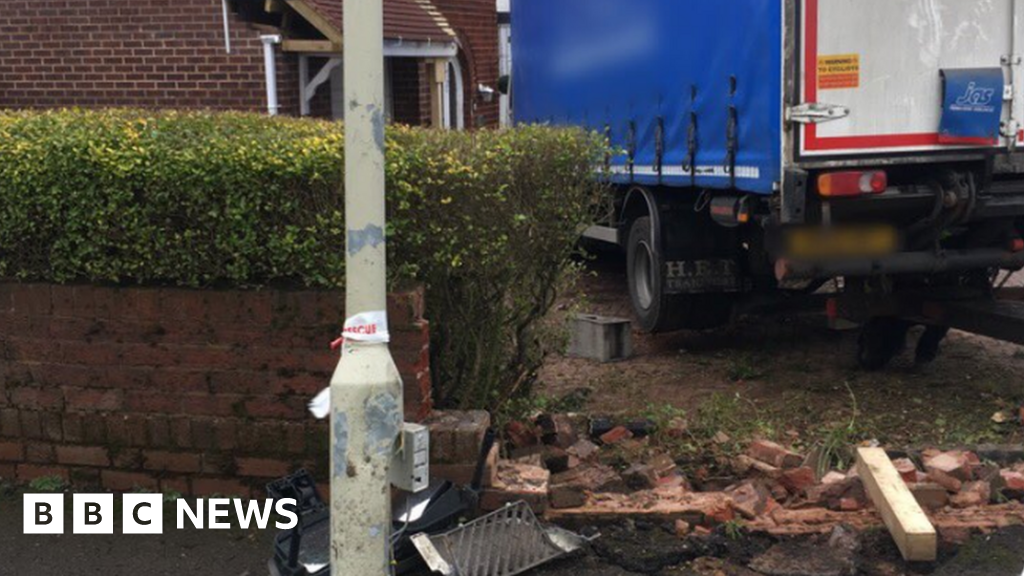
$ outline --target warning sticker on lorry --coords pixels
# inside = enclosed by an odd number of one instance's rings
[[[860,84],[860,54],[844,54],[842,55],[823,55],[818,57],[818,88],[821,90],[859,88]]]

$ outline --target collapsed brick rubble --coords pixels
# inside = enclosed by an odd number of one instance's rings
[[[646,437],[650,430],[637,423],[613,424],[603,421],[596,425],[584,418],[565,415],[542,415],[532,422],[511,422],[504,431],[506,444],[499,461],[495,453],[487,464],[481,506],[488,511],[521,499],[553,521],[583,525],[624,517],[641,517],[673,523],[679,537],[705,533],[724,523],[742,523],[747,529],[781,535],[827,533],[840,524],[860,528],[882,525],[856,470],[823,470],[813,454],[805,455],[777,443],[759,438],[724,463],[732,475],[714,480],[686,477],[672,456]],[[946,541],[961,542],[976,530],[985,531],[1024,521],[1024,463],[1003,467],[983,460],[970,450],[926,450],[892,459],[900,475]],[[448,440],[432,426],[432,434],[442,443],[438,449],[449,464],[435,469],[434,474],[460,470],[479,456],[468,448],[482,432],[462,423],[463,441]],[[458,459],[450,447],[464,445],[463,464],[450,464]],[[489,425],[478,413],[474,420],[477,427]]]

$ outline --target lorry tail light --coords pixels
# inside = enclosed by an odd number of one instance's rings
[[[824,198],[849,197],[873,194],[882,194],[888,187],[888,181],[886,171],[845,171],[821,174],[818,178],[818,191],[820,196]]]
[[[1024,239],[1017,238],[1010,241],[1010,250],[1014,253],[1018,253],[1024,251]]]

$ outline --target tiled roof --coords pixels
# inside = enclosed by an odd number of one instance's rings
[[[451,42],[455,40],[455,34],[445,17],[437,10],[429,0],[384,0],[384,37],[388,39],[427,42]],[[329,23],[341,33],[343,26],[343,0],[301,0],[327,19]]]

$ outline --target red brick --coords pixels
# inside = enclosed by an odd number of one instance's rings
[[[161,478],[159,483],[160,491],[165,494],[175,492],[182,495],[187,495],[191,493],[189,479],[186,477],[164,477],[166,478]]]
[[[144,460],[141,449],[135,448],[120,448],[111,450],[112,464],[114,468],[133,470],[142,469]]]
[[[230,496],[240,496],[247,497],[251,491],[247,485],[237,480],[232,479],[212,478],[193,478],[191,482],[193,496],[207,497],[215,495]]]
[[[71,388],[64,388],[64,396],[68,410],[112,412],[123,408],[123,391],[114,389],[107,390]]]
[[[33,464],[19,464],[16,468],[16,476],[19,482],[27,482],[37,478],[55,476],[63,478],[66,482],[69,478],[69,474],[66,468],[47,466],[41,466]]]
[[[237,458],[236,461],[238,475],[245,477],[277,478],[285,476],[292,472],[290,464],[282,461],[260,458]]]
[[[244,406],[246,415],[253,418],[259,418],[293,420],[301,420],[307,418],[307,411],[306,402],[297,397],[285,398],[265,396],[260,396],[245,402]]]
[[[750,457],[778,468],[797,468],[803,463],[804,457],[787,449],[779,444],[765,440],[757,440],[751,443],[747,453]]]
[[[56,446],[57,461],[62,464],[90,466],[110,466],[110,460],[106,449],[99,447],[71,446]]]
[[[144,462],[144,467],[146,470],[180,472],[185,473],[200,471],[200,457],[198,454],[186,453],[177,453],[161,451],[148,450],[143,452]]]
[[[906,483],[916,483],[918,480],[918,471],[915,464],[910,459],[904,458],[900,458],[892,461],[895,468]]]
[[[991,488],[988,482],[979,481],[977,482],[968,482],[963,485],[961,492],[951,497],[950,501],[953,506],[959,508],[975,507],[988,504],[991,499]]]
[[[389,323],[398,326],[402,326],[412,324],[422,319],[425,312],[424,296],[422,290],[414,290],[411,291],[388,294],[387,307],[387,311]],[[339,294],[339,298],[343,296]]]
[[[779,480],[781,484],[794,494],[800,494],[816,484],[816,479],[814,471],[808,467],[802,467],[784,470]]]
[[[125,492],[134,490],[140,488],[148,490],[155,490],[159,488],[159,483],[154,477],[144,473],[107,470],[101,471],[101,478],[102,486],[107,489],[116,492]]]
[[[139,412],[169,414],[178,413],[180,409],[181,399],[181,395],[158,393],[154,393],[132,390],[126,392],[124,397],[125,407],[128,411]]]
[[[923,457],[925,470],[930,473],[934,471],[940,472],[963,482],[970,481],[973,477],[973,468],[977,461],[977,457],[970,453],[962,451],[951,451],[930,455]]]
[[[1007,489],[1020,492],[1024,492],[1024,473],[1022,473],[1010,470],[1001,470],[1000,475],[1004,482]]]
[[[245,408],[244,397],[237,395],[190,394],[182,396],[181,409],[183,413],[195,415],[224,416],[235,416],[243,413]]]
[[[5,437],[21,437],[21,428],[19,414],[17,410],[13,409],[4,409],[0,411],[0,436]]]
[[[25,461],[30,463],[39,464],[52,464],[56,462],[56,455],[54,445],[36,442],[28,442],[25,447]]]
[[[35,410],[62,410],[64,406],[64,398],[60,388],[16,387],[11,390],[11,401],[14,406],[24,409]]]
[[[623,426],[619,426],[607,432],[600,437],[601,442],[606,445],[613,445],[632,438],[633,434],[628,429]]]
[[[23,460],[25,452],[25,448],[23,444],[19,442],[0,442],[0,462],[20,462]]]

